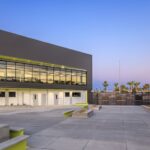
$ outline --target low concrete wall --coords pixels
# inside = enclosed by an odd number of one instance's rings
[[[90,109],[86,110],[83,110],[75,111],[72,113],[72,117],[75,118],[88,118],[94,115],[94,111]]]
[[[73,112],[75,111],[72,109],[71,110],[64,112],[64,117],[71,117]]]
[[[13,127],[14,128],[9,128],[9,126],[5,124],[0,124],[0,150],[27,150],[27,138],[30,136],[24,135],[24,130],[23,128]]]
[[[0,150],[27,150],[27,140],[29,136],[25,135],[21,136],[19,136],[11,139],[4,142],[0,143]]]
[[[0,142],[4,142],[2,141],[9,139],[9,126],[5,124],[0,124]]]

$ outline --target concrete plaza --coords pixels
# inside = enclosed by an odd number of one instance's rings
[[[57,108],[44,111],[31,112],[13,113],[6,116],[5,113],[1,113],[0,118],[0,123],[7,123],[13,126],[19,126],[25,128],[27,134],[31,135],[29,139],[29,150],[150,150],[150,111],[145,110],[142,106],[105,106],[99,111],[95,111],[95,115],[88,119],[76,119],[72,118],[64,119],[62,113],[70,108]]]

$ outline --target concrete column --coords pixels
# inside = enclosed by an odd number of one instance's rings
[[[5,91],[5,105],[8,106],[9,104],[9,90],[7,88]]]

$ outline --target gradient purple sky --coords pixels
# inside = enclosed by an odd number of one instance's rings
[[[132,80],[138,81],[142,83],[150,82],[150,0],[0,0],[0,29],[1,29],[19,34],[51,43],[55,44],[92,54],[93,56],[93,78],[94,88],[101,88],[102,81],[106,80],[110,83],[118,82],[119,60],[121,72],[120,70],[121,83],[125,83]]]

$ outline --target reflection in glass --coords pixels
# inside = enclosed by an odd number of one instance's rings
[[[73,70],[72,73],[72,84],[76,84],[76,79],[77,75],[76,77],[76,71]]]
[[[6,79],[6,62],[4,61],[0,61],[0,80],[2,80],[2,81]]]
[[[71,84],[71,70],[67,69],[66,72],[66,84]]]
[[[32,80],[34,82],[40,82],[40,73],[39,72],[35,72],[34,70]]]
[[[54,79],[54,75],[53,68],[50,68],[49,66],[48,71],[48,83],[52,84]]]
[[[8,69],[7,67],[7,80],[11,81],[15,81],[16,77],[15,79],[15,70],[11,69]]]
[[[18,63],[16,63],[16,80],[20,82],[24,82],[25,75],[25,71],[24,64]]]
[[[0,61],[0,68],[6,68],[6,62],[4,61]]]
[[[59,83],[60,79],[60,69],[58,68],[54,68],[54,83],[57,84]]]
[[[28,82],[32,82],[32,65],[25,64],[25,81]]]
[[[42,83],[46,83],[47,81],[47,73],[45,72],[41,72],[40,75],[40,80]]]
[[[51,84],[57,84],[82,85],[86,85],[87,79],[87,72],[85,71],[81,71],[73,69],[69,69],[56,67],[52,67],[36,65],[26,64],[15,62],[10,62],[0,60],[0,81],[9,81],[28,82],[46,83]]]
[[[81,72],[77,72],[76,84],[79,85],[83,84],[81,82],[82,79],[81,78]]]
[[[7,62],[7,68],[11,69],[15,69],[15,63],[13,62]]]
[[[86,85],[86,72],[82,72],[82,85]]]
[[[6,69],[2,68],[0,68],[0,80],[5,80],[6,78]]]
[[[61,69],[60,72],[60,82],[61,84],[65,84],[65,69]]]

